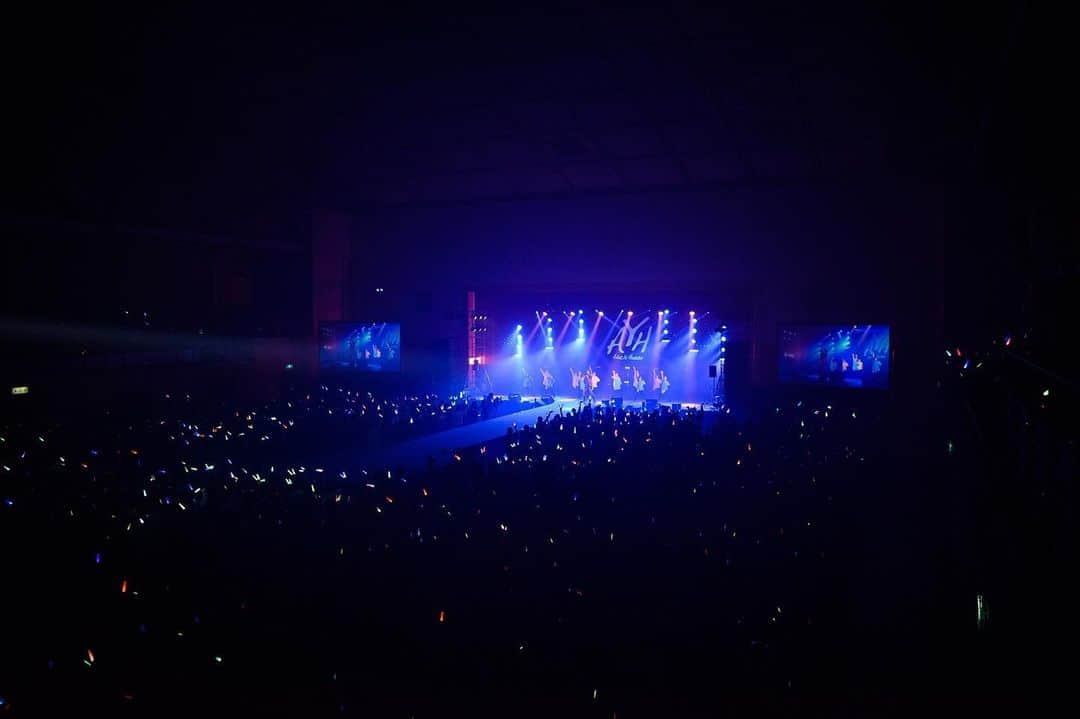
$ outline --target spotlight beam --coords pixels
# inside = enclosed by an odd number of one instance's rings
[[[568,315],[565,323],[559,334],[555,343],[557,346],[561,346],[565,335],[573,321],[573,315]]]
[[[619,325],[619,321],[623,314],[623,310],[620,310],[618,314],[614,320],[610,320],[606,315],[604,319],[609,319],[611,325],[602,343],[602,346],[606,346],[610,340],[611,336]]]
[[[587,347],[591,349],[603,315],[597,314],[593,325],[587,341]]]
[[[529,344],[532,340],[535,335],[541,328],[543,324],[543,315],[537,311],[537,323],[531,331],[525,341],[525,344]]]

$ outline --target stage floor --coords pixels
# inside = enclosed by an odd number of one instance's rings
[[[421,468],[426,466],[429,458],[440,464],[450,462],[454,450],[476,446],[488,441],[504,436],[510,427],[535,424],[538,418],[569,411],[581,407],[581,399],[568,397],[557,397],[553,403],[529,408],[420,437],[388,447],[376,453],[360,457],[361,462],[368,467],[388,467]],[[339,454],[329,460],[331,467],[340,462],[334,460],[352,460],[340,463],[350,465],[358,459],[356,452],[349,452],[347,457]],[[697,409],[701,405],[682,405],[687,409]],[[631,403],[628,407],[638,408],[642,403]]]
[[[550,413],[558,414],[561,407],[564,412],[579,406],[579,401],[567,398],[557,398],[554,403],[526,409],[424,436],[389,447],[372,458],[374,466],[390,466],[419,467],[426,466],[429,457],[440,463],[448,462],[454,449],[475,446],[504,435],[510,427],[534,424],[538,418],[546,416]]]

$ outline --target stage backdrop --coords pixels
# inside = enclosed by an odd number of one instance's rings
[[[600,400],[621,396],[626,403],[654,399],[666,403],[709,403],[723,396],[723,375],[729,335],[728,326],[708,312],[685,309],[580,308],[573,310],[535,310],[531,317],[500,319],[488,326],[489,340],[478,390],[501,394],[546,395],[577,397],[588,395]],[[715,377],[710,374],[710,366],[715,366]]]

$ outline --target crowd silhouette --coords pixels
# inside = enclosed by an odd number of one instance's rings
[[[7,556],[4,573],[6,631],[1,692],[6,704],[57,710],[131,708],[161,715],[194,711],[440,716],[459,710],[475,714],[616,716],[713,714],[718,707],[782,712],[800,701],[858,685],[888,691],[860,653],[882,639],[860,637],[860,618],[871,612],[859,572],[867,486],[895,473],[882,417],[849,403],[789,398],[743,422],[728,411],[592,408],[549,412],[535,423],[417,470],[321,460],[327,448],[393,442],[466,419],[452,415],[481,411],[469,402],[428,396],[388,398],[322,385],[253,409],[165,394],[139,423],[114,411],[94,422],[45,426],[13,422],[0,431],[0,527]],[[938,451],[945,463],[956,454],[951,443]]]

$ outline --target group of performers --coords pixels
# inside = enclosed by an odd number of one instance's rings
[[[363,326],[350,331],[339,338],[335,336],[333,329],[323,331],[323,337],[320,347],[320,358],[327,366],[376,369],[397,369],[400,361],[400,340],[397,332],[380,333],[376,327]]]
[[[580,394],[583,401],[591,401],[602,382],[601,377],[591,366],[581,372],[570,367],[570,386],[575,392]],[[611,369],[610,387],[614,394],[622,394],[625,385],[639,395],[644,392],[647,384],[646,380],[637,367],[631,367],[631,372],[625,380],[618,369]],[[663,396],[670,390],[671,382],[663,369],[652,368],[652,390]],[[551,370],[539,367],[540,384],[544,391],[549,393],[553,391],[556,385],[555,376]],[[528,370],[523,368],[522,386],[525,391],[532,389],[532,378]]]
[[[385,359],[392,360],[397,357],[398,349],[396,345],[387,341],[377,342],[371,338],[370,332],[352,332],[345,341],[347,353],[355,360]]]
[[[830,355],[826,347],[820,347],[818,361],[819,369],[819,375],[823,377],[842,375],[849,372],[856,373],[862,373],[868,370],[872,374],[878,374],[882,372],[884,365],[884,356],[870,349],[862,356],[857,352],[846,353],[841,355]]]

